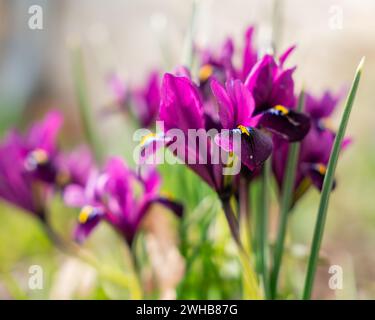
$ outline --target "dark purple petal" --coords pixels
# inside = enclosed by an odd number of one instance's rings
[[[224,130],[215,137],[215,142],[226,151],[231,153],[232,152],[238,156],[243,164],[247,166],[251,170],[253,170],[264,162],[270,155],[272,151],[272,141],[271,137],[261,131],[261,130],[249,127],[242,127],[232,130]]]
[[[266,55],[259,61],[258,61],[251,71],[251,72],[245,82],[245,85],[249,90],[252,94],[255,101],[256,108],[256,112],[258,113],[267,109],[273,106],[270,100],[273,88],[274,80],[277,70],[277,66],[272,56]]]
[[[83,207],[80,213],[79,218],[79,223],[76,228],[74,232],[74,239],[79,243],[83,243],[86,239],[91,233],[103,218],[104,214],[100,208],[91,207],[89,206],[85,206],[87,207]]]
[[[278,105],[282,105],[289,108],[293,107],[295,105],[294,88],[294,82],[292,76],[296,68],[291,68],[281,72],[274,80],[273,87],[270,98],[270,100],[272,103],[271,107]]]
[[[160,198],[156,198],[154,202],[162,204],[164,206],[173,212],[177,217],[181,218],[183,214],[184,209],[182,204],[179,203],[170,199],[163,197],[158,197]]]
[[[275,106],[277,107],[265,111],[259,120],[259,125],[266,128],[274,133],[278,134],[285,139],[292,142],[302,140],[306,135],[309,131],[310,127],[310,120],[308,116],[302,113],[297,112],[288,109],[282,106]]]
[[[311,180],[312,184],[319,190],[321,191],[322,189],[325,176],[327,168],[324,164],[320,163],[315,163],[317,164],[305,164],[305,167],[308,175]],[[335,189],[336,185],[336,181],[334,179],[332,190]]]
[[[339,93],[335,94],[329,91],[325,91],[321,97],[314,97],[313,95],[306,93],[305,100],[305,109],[308,114],[314,119],[318,120],[324,118],[329,117],[343,97],[343,93],[341,90]]]

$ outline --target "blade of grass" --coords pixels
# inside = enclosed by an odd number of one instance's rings
[[[339,154],[352,108],[358,88],[364,62],[364,57],[363,57],[357,68],[350,92],[347,98],[344,111],[342,117],[338,132],[337,132],[327,168],[327,171],[324,179],[323,186],[316,223],[314,233],[308,265],[303,295],[303,299],[306,300],[310,299],[313,287],[319,253],[324,231],[331,190],[333,185],[334,176]]]
[[[92,122],[91,115],[90,105],[87,92],[87,88],[82,53],[80,48],[77,47],[72,50],[72,59],[74,82],[75,89],[78,102],[79,112],[84,134],[87,141],[94,153],[96,160],[100,163],[103,158],[102,149],[97,136]]]
[[[277,291],[278,279],[283,255],[284,249],[288,217],[292,202],[297,163],[299,154],[300,143],[295,142],[289,146],[286,169],[283,186],[280,208],[280,214],[277,237],[274,250],[273,261],[273,266],[270,278],[270,284],[271,298],[275,299],[277,295]],[[302,90],[299,97],[298,106],[298,111],[302,111],[304,104],[304,91]]]
[[[196,31],[197,25],[197,19],[198,9],[199,3],[195,0],[193,0],[192,5],[192,11],[190,20],[187,32],[184,40],[183,55],[183,65],[187,66],[190,70],[193,66],[194,54],[194,39]]]
[[[265,296],[268,299],[270,296],[270,290],[268,272],[268,252],[267,248],[268,242],[268,217],[269,213],[270,193],[271,166],[271,162],[269,158],[264,164],[262,175],[261,192],[261,200],[260,209],[258,215],[258,224],[259,232],[258,234],[259,238],[257,242],[258,246],[259,264],[259,270],[262,277]]]

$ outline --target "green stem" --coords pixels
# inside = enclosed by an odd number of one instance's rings
[[[288,216],[291,208],[297,167],[300,144],[296,142],[290,145],[289,148],[287,160],[286,171],[282,188],[282,194],[280,208],[280,218],[278,229],[277,237],[274,250],[273,261],[273,267],[271,273],[270,282],[271,298],[274,299],[277,297],[277,288],[280,269],[284,250]],[[304,91],[302,90],[299,97],[298,106],[298,111],[302,111],[304,103]]]
[[[197,25],[197,21],[198,5],[197,0],[193,0],[192,11],[188,30],[184,41],[183,59],[183,65],[187,66],[190,70],[192,69],[194,60],[194,39]]]
[[[243,273],[244,299],[257,300],[262,298],[258,283],[256,274],[252,266],[251,252],[247,252],[246,249],[251,249],[243,245],[239,232],[237,220],[234,213],[230,202],[230,198],[225,197],[221,199],[222,206],[227,219],[230,230],[233,237],[237,246],[239,257],[240,262],[242,267]]]
[[[259,231],[258,235],[259,237],[257,242],[259,247],[258,250],[259,260],[259,270],[263,280],[263,285],[266,298],[270,298],[270,292],[268,272],[268,252],[267,248],[268,242],[268,222],[269,208],[270,198],[269,194],[270,188],[271,166],[271,162],[269,158],[264,164],[262,175],[261,192],[261,201],[260,208],[258,216],[258,225]]]
[[[313,286],[317,265],[318,258],[323,236],[329,202],[330,194],[332,189],[335,171],[342,143],[350,115],[357,91],[361,75],[364,62],[364,58],[363,58],[358,66],[352,85],[351,89],[347,98],[339,129],[336,135],[333,147],[327,168],[327,171],[324,179],[318,212],[311,249],[303,294],[303,299],[308,301],[311,297]]]
[[[44,217],[41,221],[43,228],[51,242],[63,253],[78,258],[91,266],[96,269],[98,273],[102,278],[124,287],[129,288],[131,298],[137,300],[142,299],[142,292],[140,283],[137,272],[133,262],[132,267],[132,271],[133,271],[131,275],[126,275],[119,271],[102,264],[91,254],[85,250],[78,246],[72,243],[65,241],[60,235],[55,232],[48,221]]]
[[[74,80],[74,84],[77,98],[78,102],[79,112],[84,134],[87,141],[93,151],[97,161],[100,163],[103,159],[102,148],[100,144],[93,124],[91,111],[90,104],[87,91],[87,86],[86,82],[84,65],[83,60],[81,49],[78,47],[73,50],[72,55],[72,59]]]

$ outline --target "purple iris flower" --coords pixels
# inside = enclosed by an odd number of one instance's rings
[[[245,85],[252,94],[255,101],[255,106],[254,115],[262,114],[259,120],[258,126],[263,127],[281,136],[288,141],[297,141],[303,139],[309,130],[310,124],[309,118],[305,114],[294,111],[295,103],[293,73],[296,68],[284,68],[284,63],[295,47],[287,49],[276,62],[273,56],[266,55],[258,61],[258,54],[253,44],[254,27],[250,27],[246,30],[245,37],[245,43],[242,55],[242,63],[240,68],[236,68],[233,62],[234,48],[233,41],[229,38],[224,44],[218,56],[207,50],[202,56],[202,66],[199,72],[200,89],[203,97],[206,102],[205,108],[210,113],[214,113],[215,109],[211,101],[212,96],[207,84],[210,80],[214,79],[223,84],[228,81],[235,79],[239,79],[245,82]]]
[[[111,74],[108,78],[108,84],[114,96],[115,100],[115,106],[120,108],[121,110],[126,111],[127,111],[128,105],[129,95],[130,97],[129,89],[126,85],[126,83],[122,80],[118,74],[114,73],[115,74]]]
[[[48,191],[45,185],[37,185],[34,178],[25,169],[24,142],[21,136],[14,132],[11,132],[4,140],[0,147],[0,198],[28,212],[43,218],[45,213],[45,204]]]
[[[95,162],[92,153],[88,147],[83,145],[77,148],[70,152],[66,153],[60,153],[56,160],[56,172],[55,185],[60,188],[63,188],[70,184],[77,184],[82,186],[86,185],[87,182],[92,171],[95,167]]]
[[[60,113],[56,111],[51,111],[42,121],[37,123],[24,135],[22,135],[15,131],[11,132],[0,146],[0,197],[9,202],[27,211],[37,215],[43,218],[45,211],[45,205],[47,197],[51,190],[51,184],[55,178],[55,171],[50,160],[57,156],[56,140],[58,132],[62,123],[62,117]]]
[[[177,216],[181,216],[183,209],[181,205],[167,198],[160,196],[159,192],[161,180],[158,174],[155,170],[150,170],[144,178],[140,176],[128,168],[120,158],[112,157],[107,163],[102,173],[93,171],[86,186],[76,185],[70,185],[65,189],[64,196],[64,200],[67,205],[81,209],[79,216],[79,224],[76,229],[75,233],[75,237],[78,242],[82,242],[92,232],[99,222],[104,220],[114,227],[124,238],[131,245],[142,221],[142,220],[150,209],[152,204],[159,203],[173,211]]]
[[[315,97],[307,93],[306,96],[305,109],[311,118],[311,129],[301,143],[300,152],[297,167],[295,186],[295,192],[294,199],[295,201],[303,195],[312,184],[320,191],[322,188],[326,169],[335,138],[335,132],[327,126],[328,118],[332,113],[343,96],[342,92],[335,95],[327,91],[320,97]],[[286,165],[289,145],[284,141],[275,137],[275,149],[273,155],[273,170],[280,190],[282,187]],[[342,148],[345,149],[350,143],[350,139],[346,138],[343,143]]]
[[[182,131],[186,139],[182,142],[182,145],[177,145],[176,147],[184,150],[184,156],[181,160],[183,161],[218,193],[222,192],[224,188],[224,182],[222,174],[223,166],[221,163],[214,164],[212,160],[213,157],[211,145],[213,141],[206,135],[204,151],[199,143],[198,138],[192,137],[189,138],[189,130],[201,130],[205,131],[211,129],[214,122],[210,120],[209,115],[205,114],[203,107],[203,103],[197,86],[188,78],[183,76],[175,76],[168,73],[164,75],[161,92],[160,119],[164,124],[164,131],[167,132],[174,129],[178,129]],[[189,149],[189,139],[194,139],[199,148]],[[200,161],[204,156],[207,160],[205,164]],[[187,161],[193,158],[197,161]]]
[[[160,79],[159,72],[154,70],[155,71],[150,72],[144,85],[136,88],[130,88],[116,75],[112,75],[109,80],[109,84],[115,97],[115,103],[118,108],[125,112],[130,112],[139,122],[142,127],[151,127],[154,123],[158,115],[160,102]]]
[[[223,129],[227,129],[215,137],[215,142],[227,152],[233,152],[240,157],[242,163],[246,165],[248,169],[252,171],[261,165],[270,155],[272,151],[272,141],[269,135],[256,128],[260,117],[253,117],[255,106],[254,100],[251,93],[240,80],[231,80],[227,81],[225,88],[217,81],[213,79],[211,82],[211,87],[214,95],[217,100],[219,108],[219,115],[221,124]],[[237,134],[238,139],[234,139]]]
[[[149,127],[153,125],[157,117],[159,112],[160,98],[160,79],[159,72],[153,70],[148,76],[146,83],[143,87],[138,88],[133,91],[132,96],[134,112],[139,120],[142,127]]]
[[[295,106],[294,83],[292,76],[296,67],[284,69],[284,62],[294,48],[289,48],[280,58],[277,63],[272,55],[265,55],[262,59],[258,61],[251,71],[245,82],[245,86],[249,89],[253,96],[255,103],[254,115],[261,115],[258,124],[259,127],[263,127],[291,142],[302,140],[306,135],[310,128],[310,120],[308,116],[302,113],[292,110]]]
[[[234,78],[244,81],[248,75],[250,71],[257,61],[258,54],[256,49],[253,44],[254,27],[250,26],[245,30],[244,45],[242,52],[242,61],[241,65],[238,69],[233,62],[233,58],[235,51],[234,43],[232,38],[228,38],[223,44],[218,55],[207,49],[202,51],[200,55],[201,65],[199,72],[199,78],[200,88],[205,90],[210,79],[214,78],[223,83],[227,80]]]
[[[268,135],[255,128],[257,118],[252,117],[255,105],[251,94],[240,80],[229,80],[225,88],[217,80],[212,80],[211,85],[213,92],[219,106],[219,124],[205,112],[201,96],[198,88],[188,77],[165,74],[162,85],[161,97],[160,118],[163,122],[165,135],[163,140],[169,149],[173,145],[173,152],[190,168],[218,193],[220,198],[228,197],[228,193],[235,193],[235,186],[229,183],[225,184],[223,173],[228,164],[228,158],[221,158],[217,161],[212,161],[215,157],[215,153],[221,148],[230,155],[234,153],[239,156],[242,163],[252,170],[259,166],[270,156],[272,149],[272,140]],[[177,128],[186,138],[182,141],[175,140],[167,134]],[[143,142],[145,149],[150,146],[155,147],[152,142],[161,138],[156,136],[151,136]],[[202,139],[190,134],[193,130],[207,133]],[[208,134],[211,129],[216,130],[214,137]],[[177,150],[183,150],[182,156]],[[191,145],[198,146],[193,149]],[[202,159],[207,160],[202,163]]]

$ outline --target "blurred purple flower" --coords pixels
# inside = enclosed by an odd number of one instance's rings
[[[160,102],[160,77],[158,72],[154,70],[155,71],[150,72],[144,85],[139,87],[133,88],[128,87],[116,74],[112,75],[109,79],[109,84],[114,95],[116,108],[126,113],[130,111],[133,116],[137,119],[141,127],[152,127],[158,115]]]
[[[327,91],[319,98],[306,93],[305,109],[311,118],[311,128],[306,137],[302,140],[300,150],[297,168],[295,186],[295,193],[294,197],[295,201],[303,195],[312,184],[321,191],[328,162],[336,134],[332,129],[327,127],[327,119],[332,113],[344,94],[341,92],[335,95]],[[273,155],[273,169],[280,191],[282,188],[286,165],[289,146],[285,141],[275,138],[275,147]],[[350,143],[350,139],[345,138],[342,147],[344,150]]]
[[[132,93],[133,111],[140,123],[141,127],[151,127],[154,123],[157,117],[159,112],[160,98],[160,77],[158,71],[152,71],[149,75],[147,79],[146,84],[142,87],[134,89]]]
[[[95,162],[92,154],[90,150],[87,146],[80,146],[71,152],[65,153],[60,153],[56,160],[56,167],[57,169],[55,183],[58,187],[63,188],[69,184],[77,184],[83,186],[85,186],[93,169],[95,168]]]
[[[245,30],[244,45],[242,52],[242,60],[241,65],[238,69],[233,62],[233,57],[235,53],[235,46],[232,38],[227,38],[220,49],[218,54],[209,49],[202,50],[200,53],[200,62],[201,66],[199,72],[199,85],[201,89],[207,93],[205,97],[211,93],[207,89],[209,81],[213,78],[223,83],[228,80],[235,78],[244,81],[257,60],[258,53],[253,44],[254,27],[250,26]]]
[[[45,204],[48,191],[47,186],[41,184],[37,185],[34,178],[25,169],[25,147],[24,142],[21,136],[15,132],[11,132],[4,140],[0,146],[0,198],[28,212],[36,215],[43,219],[45,212]]]
[[[82,242],[90,234],[100,221],[104,220],[114,227],[124,238],[131,245],[142,220],[149,210],[152,204],[159,203],[170,209],[178,216],[182,215],[183,209],[181,205],[167,198],[160,196],[159,192],[161,180],[158,174],[155,170],[150,170],[145,178],[141,177],[127,167],[121,159],[113,157],[109,160],[102,173],[93,172],[88,181],[85,187],[78,185],[69,185],[64,192],[64,199],[67,205],[74,207],[82,208],[79,215],[79,224],[75,232],[75,237],[78,242]]]
[[[56,138],[62,124],[62,117],[60,113],[56,111],[52,111],[41,121],[36,123],[24,136],[15,131],[11,132],[5,139],[0,148],[0,197],[13,204],[43,218],[45,211],[45,204],[47,197],[51,190],[51,184],[55,179],[55,171],[51,160],[57,156]]]

